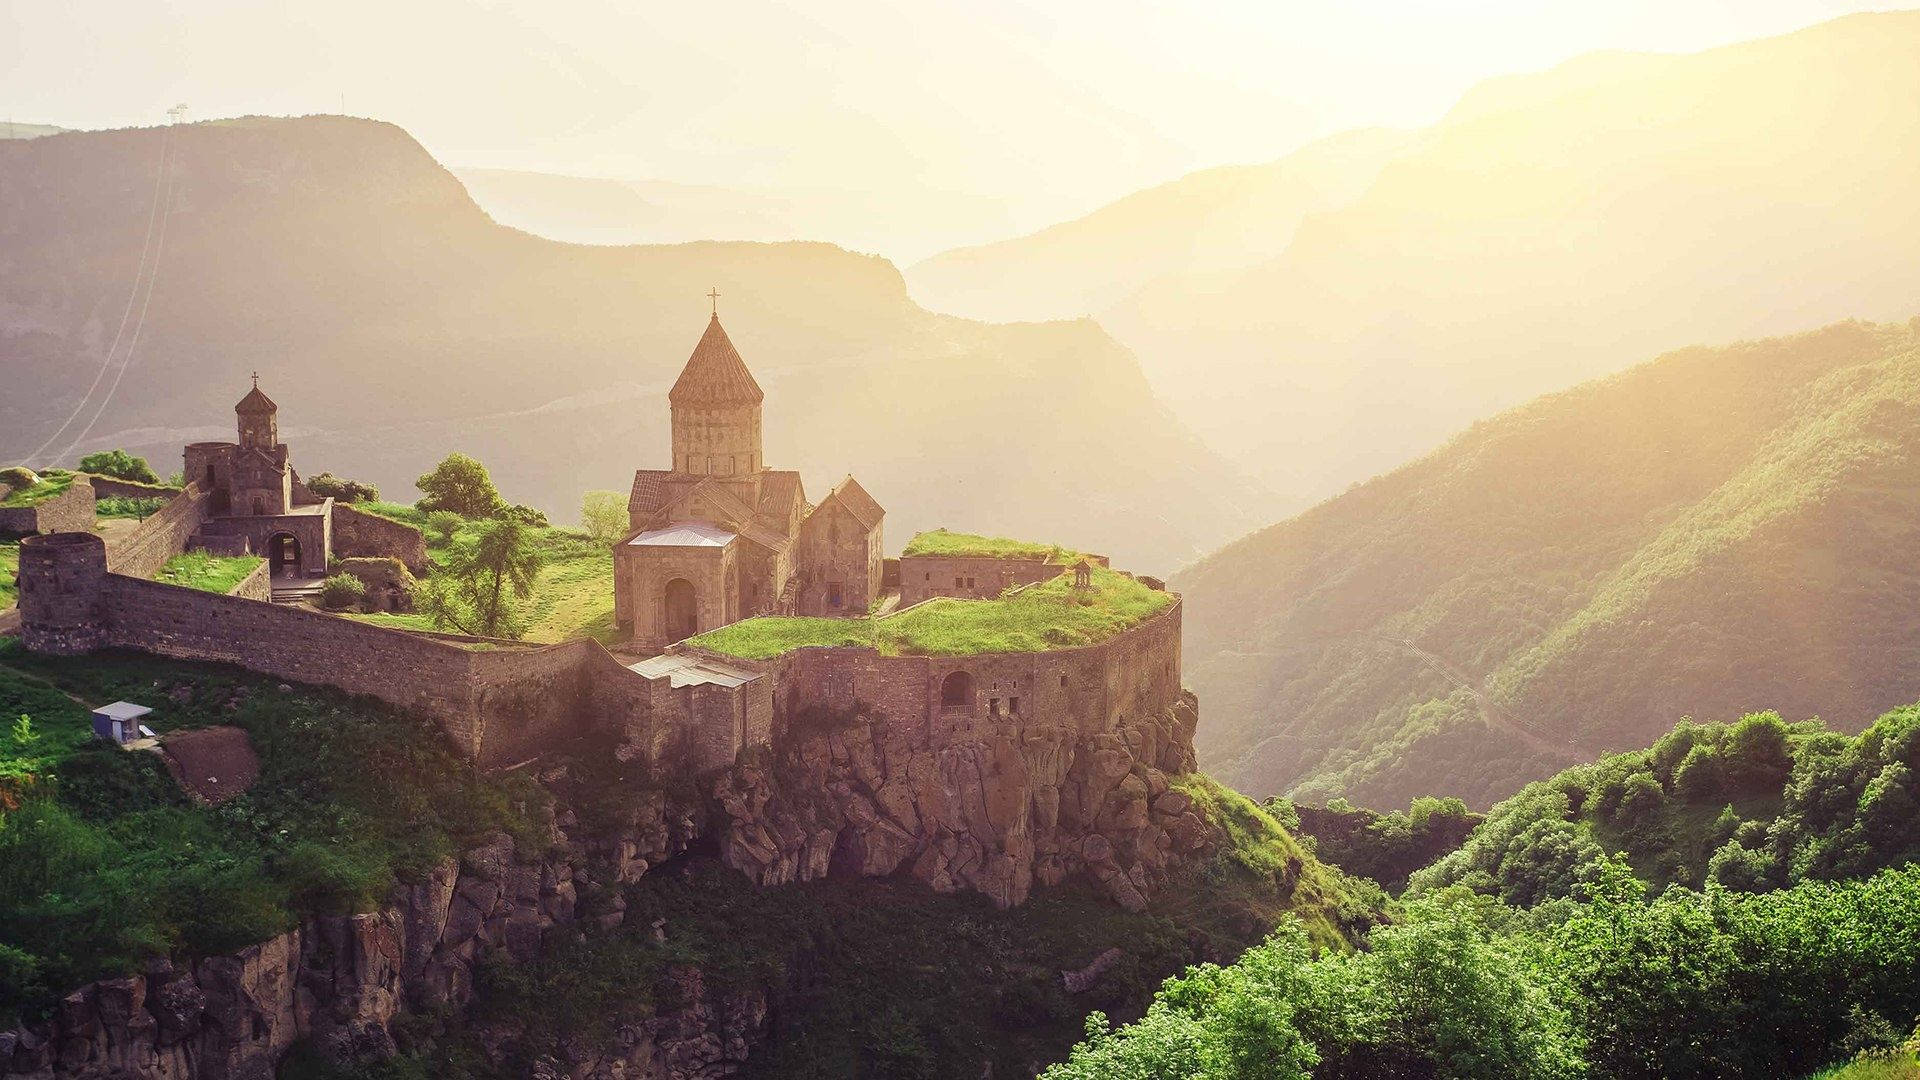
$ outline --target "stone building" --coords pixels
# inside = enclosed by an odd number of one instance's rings
[[[767,614],[864,614],[881,592],[883,508],[849,475],[818,506],[808,503],[799,473],[765,466],[761,420],[764,394],[714,314],[670,393],[671,437],[669,468],[637,470],[629,500],[630,532],[615,548],[616,620],[639,648],[656,648],[740,619]]]

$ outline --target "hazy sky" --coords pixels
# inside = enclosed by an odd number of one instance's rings
[[[1031,229],[1200,166],[1275,158],[1309,137],[1363,124],[1416,125],[1436,119],[1463,89],[1489,75],[1539,69],[1593,49],[1689,50],[1790,30],[1867,6],[1838,0],[1315,0],[1311,2],[1145,3],[1137,0],[704,2],[662,3],[613,0],[334,0],[284,5],[248,0],[0,0],[0,109],[18,119],[87,127],[153,123],[175,102],[189,103],[194,117],[346,111],[401,123],[444,162],[753,187],[859,189],[880,193],[875,213],[926,213],[951,219],[954,242]]]

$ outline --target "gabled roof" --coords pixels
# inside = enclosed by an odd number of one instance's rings
[[[760,403],[765,396],[719,322],[715,314],[669,394],[670,402],[676,404],[739,405]]]
[[[861,523],[863,527],[870,530],[880,523],[884,516],[884,509],[873,498],[850,474],[822,500],[822,505],[836,501]]]
[[[670,490],[665,480],[672,475],[670,470],[636,470],[629,500],[629,514],[652,515],[664,507],[670,499]]]
[[[277,411],[277,405],[261,391],[256,384],[235,406],[236,413],[243,414],[269,413]]]
[[[795,503],[804,504],[804,493],[799,472],[789,470],[767,470],[760,474],[761,486],[759,513],[764,516],[775,517],[785,522]]]
[[[670,514],[683,504],[702,494],[710,499],[715,515],[724,518],[729,526],[744,524],[753,521],[756,512],[734,490],[727,477],[701,477],[697,482],[673,484],[668,487],[662,510]]]

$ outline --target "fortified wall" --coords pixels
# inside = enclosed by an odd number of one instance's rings
[[[94,527],[95,501],[93,487],[77,478],[66,490],[52,498],[33,506],[0,508],[0,534],[25,535],[66,531],[89,531]],[[0,494],[4,494],[5,488],[0,486]]]
[[[738,748],[733,739],[697,739],[689,729],[730,706],[671,692],[634,673],[591,640],[541,647],[404,632],[241,595],[218,595],[118,572],[121,566],[159,568],[147,554],[160,540],[111,557],[102,539],[89,533],[62,533],[27,538],[20,546],[20,611],[23,642],[37,652],[77,655],[112,646],[182,659],[233,663],[271,676],[359,692],[432,717],[471,760],[488,769],[516,765],[573,736],[603,727],[655,754],[654,761],[680,760],[704,769],[730,763]],[[159,533],[192,532],[190,512],[152,526]],[[724,732],[742,731],[745,724],[728,716]]]

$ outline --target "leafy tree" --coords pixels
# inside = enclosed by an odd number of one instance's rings
[[[618,491],[597,490],[585,493],[582,504],[581,517],[583,528],[595,541],[605,544],[610,544],[620,539],[627,529],[629,522],[626,500]]]
[[[438,627],[478,636],[506,637],[517,633],[520,622],[510,600],[529,596],[544,561],[531,529],[515,519],[503,518],[482,525],[471,540],[458,545],[447,558],[445,568],[430,580],[420,607]]]
[[[306,479],[306,486],[317,496],[330,497],[343,502],[369,502],[380,500],[380,491],[373,485],[355,480],[338,477],[327,471]]]
[[[159,479],[145,459],[121,449],[86,454],[79,462],[80,471],[146,484],[157,484]]]
[[[500,507],[497,511],[498,516],[518,521],[522,524],[536,528],[549,528],[549,521],[546,514],[536,508],[520,504]]]
[[[415,485],[424,495],[415,505],[421,510],[428,512],[443,510],[471,519],[493,516],[502,508],[503,502],[486,469],[480,462],[464,454],[456,452],[449,455],[431,472],[420,477]]]

